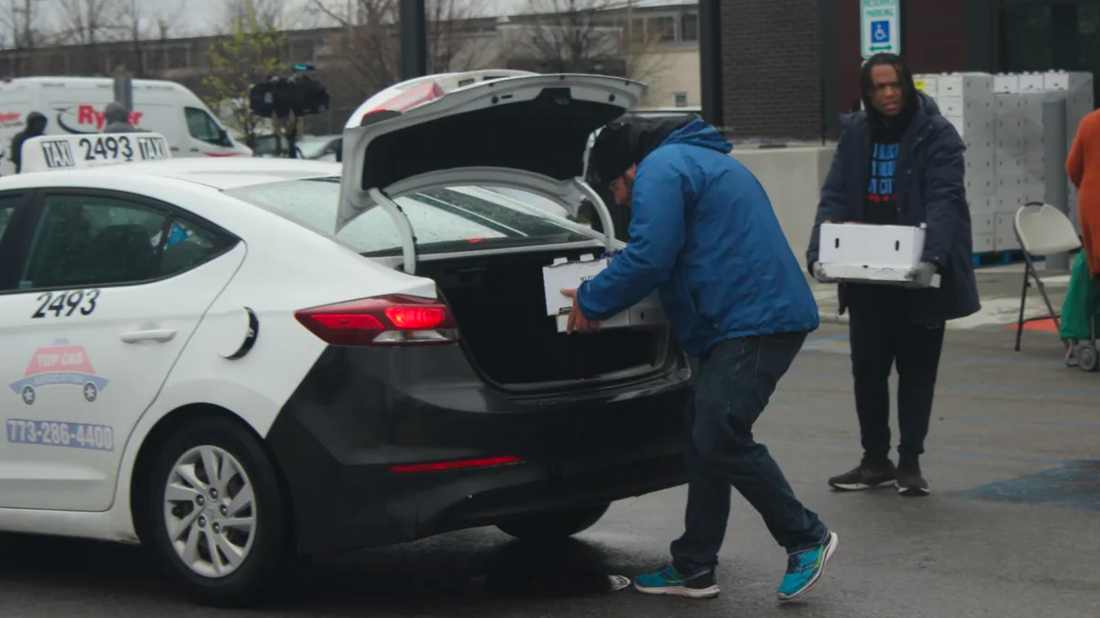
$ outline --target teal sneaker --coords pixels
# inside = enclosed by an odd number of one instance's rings
[[[636,578],[634,586],[640,592],[653,595],[668,595],[681,596],[698,599],[717,596],[719,592],[714,569],[703,569],[686,577],[682,576],[670,565],[655,573],[641,575]]]
[[[818,546],[789,556],[787,571],[778,589],[778,597],[780,601],[789,601],[805,595],[817,583],[824,571],[824,567],[835,551],[838,545],[838,536],[831,531],[824,542]]]

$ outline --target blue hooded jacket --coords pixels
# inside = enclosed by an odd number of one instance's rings
[[[749,170],[731,156],[732,147],[715,128],[697,119],[671,134],[640,162],[634,182],[630,242],[601,274],[582,285],[577,296],[580,309],[588,320],[603,321],[639,302],[656,289],[682,348],[691,356],[701,356],[722,340],[751,336],[813,331],[820,325],[817,305],[801,267],[782,231],[765,190]]]

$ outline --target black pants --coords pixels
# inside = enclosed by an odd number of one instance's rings
[[[889,376],[895,362],[899,378],[898,397],[899,455],[903,458],[917,457],[924,453],[924,441],[928,433],[940,357],[944,338],[945,326],[944,322],[924,324],[912,323],[908,318],[905,289],[882,286],[864,286],[858,290],[853,290],[850,307],[850,338],[856,405],[861,431],[861,443],[867,460],[882,460],[888,457],[891,449]]]
[[[685,534],[671,545],[674,567],[681,575],[715,566],[727,530],[732,488],[736,488],[759,513],[776,542],[791,553],[817,546],[829,533],[815,513],[805,508],[796,497],[783,473],[765,446],[754,441],[752,430],[783,375],[787,372],[806,339],[806,332],[736,339],[717,344],[700,360],[695,401],[687,416],[685,428],[685,452],[689,487]]]

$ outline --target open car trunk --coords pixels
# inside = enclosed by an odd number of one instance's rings
[[[541,269],[558,257],[568,257],[572,260],[593,250],[575,250],[420,262],[418,275],[433,279],[456,318],[464,348],[475,365],[488,380],[504,388],[523,389],[573,389],[583,382],[591,386],[643,378],[663,370],[670,357],[668,325],[651,328],[612,329],[592,334],[566,334],[557,332],[554,318],[546,315]]]

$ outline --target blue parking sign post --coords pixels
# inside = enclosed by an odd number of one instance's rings
[[[900,0],[861,0],[861,46],[862,56],[865,60],[878,53],[901,54],[901,29]]]

